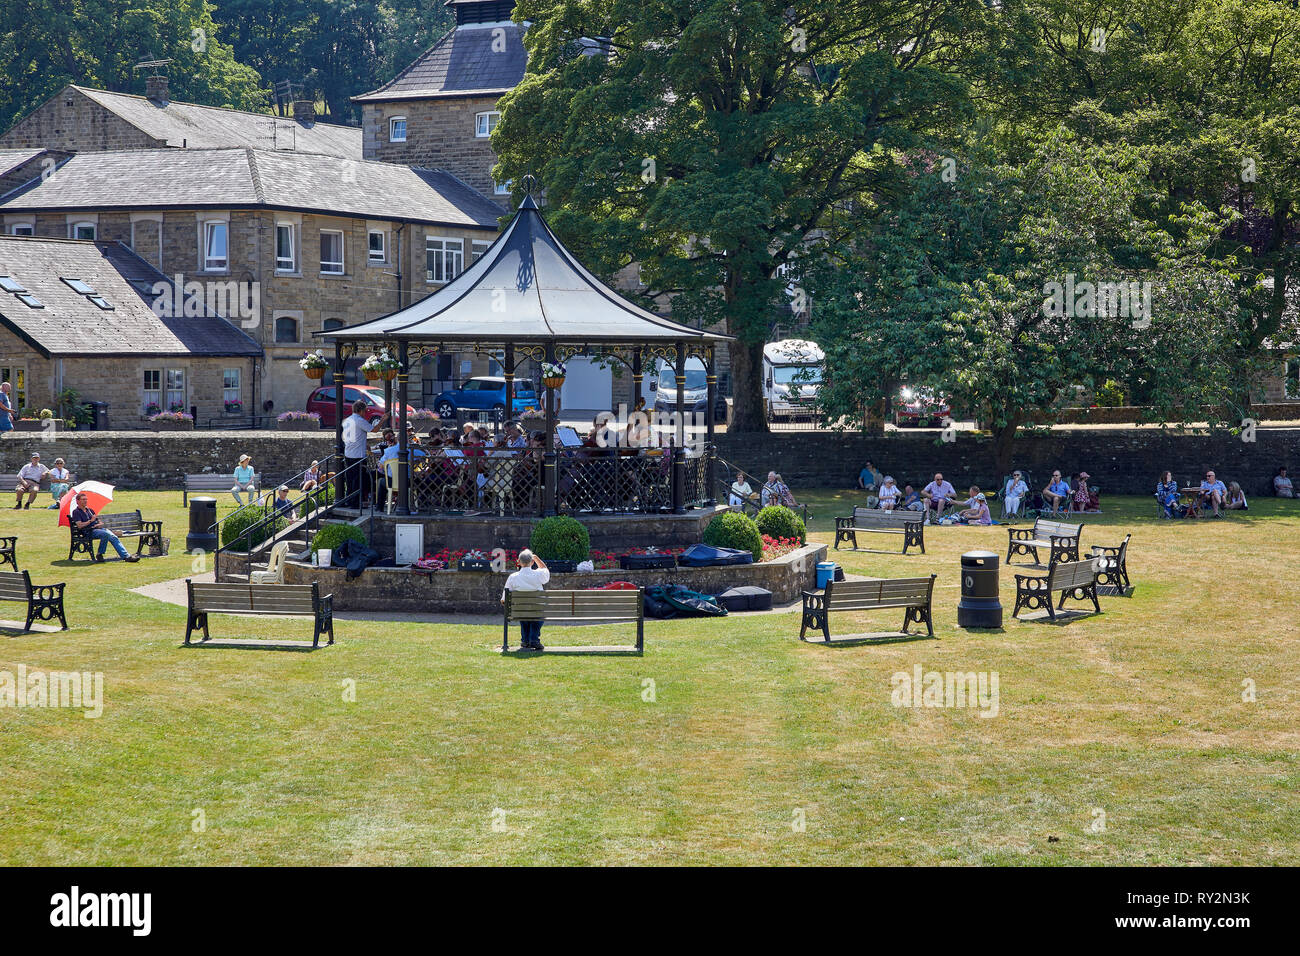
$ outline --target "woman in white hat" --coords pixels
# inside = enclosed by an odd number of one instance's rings
[[[244,503],[240,493],[243,491],[249,494],[251,503],[256,497],[255,471],[252,466],[252,460],[249,455],[245,454],[240,456],[238,465],[234,471],[235,484],[230,491],[241,508]]]
[[[313,460],[308,468],[303,475],[303,481],[301,487],[301,491],[306,492],[313,490],[319,485],[320,479],[320,470],[318,460]]]
[[[54,464],[48,475],[50,482],[50,490],[54,503],[51,507],[57,507],[63,496],[69,490],[71,476],[66,468],[64,459],[60,457],[54,460]]]

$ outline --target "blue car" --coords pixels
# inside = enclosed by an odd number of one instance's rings
[[[459,410],[482,411],[504,411],[506,407],[505,377],[496,376],[482,376],[469,379],[458,389],[445,391],[436,396],[433,407],[441,419],[454,419]],[[512,417],[530,409],[539,407],[538,398],[530,381],[516,379],[514,383],[514,397]]]

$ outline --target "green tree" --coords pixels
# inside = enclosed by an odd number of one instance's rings
[[[522,0],[515,17],[533,22],[527,36],[529,75],[502,102],[503,120],[492,140],[501,160],[497,178],[514,180],[533,172],[546,188],[552,225],[595,270],[607,277],[638,262],[646,299],[691,324],[721,325],[738,340],[730,349],[734,404],[730,430],[765,431],[760,377],[762,348],[779,316],[791,317],[782,268],[803,254],[811,236],[840,240],[865,208],[886,200],[900,186],[891,151],[920,147],[966,125],[966,80],[960,71],[985,64],[992,11],[979,0],[827,3],[789,0]],[[606,37],[607,56],[582,56],[581,37]]]
[[[70,82],[122,92],[143,92],[143,73],[131,69],[137,62],[149,59],[173,59],[167,70],[173,97],[246,110],[265,106],[259,75],[235,57],[230,46],[222,41],[218,27],[205,0],[0,0],[0,129],[5,129]]]
[[[894,215],[883,216],[849,250],[832,250],[820,280],[817,334],[827,344],[832,380],[820,399],[830,417],[861,415],[862,390],[878,382],[908,381],[941,390],[959,412],[973,415],[993,434],[998,473],[1009,469],[1017,428],[1032,421],[1050,422],[1060,402],[1111,378],[1136,384],[1156,421],[1199,416],[1202,406],[1226,401],[1242,371],[1237,358],[1238,312],[1229,265],[1215,262],[1210,249],[1226,224],[1217,214],[1192,203],[1173,216],[1146,213],[1153,201],[1149,166],[1137,148],[1086,147],[1059,131],[1022,164],[962,168],[951,182],[938,170],[917,172],[912,194]],[[1150,310],[1138,299],[1121,315],[1101,289],[1129,282],[1150,282]],[[1053,303],[1054,283],[1060,284],[1062,296]],[[1065,286],[1077,291],[1065,301]]]

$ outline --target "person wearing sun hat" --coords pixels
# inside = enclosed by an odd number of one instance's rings
[[[1019,514],[1021,503],[1028,491],[1028,487],[1020,470],[1014,470],[1003,491],[1003,513],[1005,517]]]
[[[49,507],[57,508],[64,494],[69,490],[71,476],[66,468],[64,458],[55,458],[53,465],[48,474],[50,482],[50,490],[54,503]]]
[[[241,491],[247,492],[250,497],[250,502],[254,501],[256,495],[255,472],[252,466],[252,459],[248,454],[242,454],[239,459],[238,465],[234,471],[234,477],[235,483],[231,489],[231,493],[242,508],[244,502],[240,495]]]
[[[981,492],[977,492],[970,501],[971,507],[961,512],[959,516],[962,523],[980,525],[992,525],[992,519],[987,503],[986,495]]]
[[[1088,481],[1091,476],[1086,471],[1082,471],[1077,474],[1071,494],[1069,512],[1086,512],[1089,508],[1089,494]]]

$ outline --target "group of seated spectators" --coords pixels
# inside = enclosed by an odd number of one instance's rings
[[[757,493],[751,487],[744,472],[737,471],[735,479],[729,489],[728,504],[734,509],[740,509],[746,501],[764,507],[771,505],[781,505],[786,507],[795,508],[800,506],[780,474],[774,471],[769,471],[766,481]]]
[[[894,477],[884,474],[868,461],[858,476],[857,487],[867,492],[867,506],[888,511],[902,509],[925,513],[928,520],[977,524],[992,524],[988,501],[991,496],[972,485],[966,498],[960,498],[955,488],[939,472],[919,491],[907,483],[900,489]],[[1037,495],[1032,495],[1021,471],[1015,470],[1007,480],[1001,492],[1004,515],[1017,515],[1027,503],[1047,513],[1097,512],[1100,506],[1098,488],[1089,485],[1090,473],[1081,470],[1067,481],[1059,470],[1053,471],[1051,479]]]
[[[1170,471],[1166,470],[1160,475],[1155,487],[1155,496],[1165,516],[1171,518],[1192,515],[1197,510],[1209,509],[1214,517],[1222,517],[1225,511],[1234,510],[1247,511],[1249,506],[1245,493],[1238,482],[1232,481],[1226,484],[1219,480],[1213,470],[1208,470],[1198,487],[1180,490]],[[1291,497],[1282,493],[1282,488],[1289,490],[1289,480],[1280,485],[1275,476],[1274,487],[1280,497]],[[1182,503],[1181,498],[1185,494],[1192,499],[1189,503]],[[1285,478],[1286,468],[1279,469],[1279,477]]]

